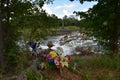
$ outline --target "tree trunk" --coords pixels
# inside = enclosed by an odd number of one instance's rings
[[[4,60],[3,47],[3,38],[2,27],[3,27],[2,23],[2,19],[3,11],[2,13],[3,7],[3,1],[5,0],[1,0],[1,5],[0,3],[1,8],[0,13],[0,74],[2,74],[3,70]]]
[[[3,56],[4,58],[3,53],[3,41],[2,28],[2,22],[1,13],[0,16],[0,72],[2,72],[3,66],[3,62],[4,64],[3,59],[4,59]]]
[[[114,14],[115,18],[113,25],[114,26],[113,33],[113,43],[114,41],[113,51],[116,53],[118,53],[118,47],[117,43],[118,43],[119,32],[118,28],[120,24],[119,21],[120,19],[119,18],[120,14],[119,9],[119,3],[118,5],[119,1],[118,0],[114,2],[115,9],[114,7],[115,16]]]

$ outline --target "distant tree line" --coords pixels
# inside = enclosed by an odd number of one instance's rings
[[[65,26],[63,27],[68,26],[78,26],[79,25],[79,21],[76,17],[76,16],[73,15],[69,16],[65,15],[63,18],[63,20],[62,18],[59,26]]]

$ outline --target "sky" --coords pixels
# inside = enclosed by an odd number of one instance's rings
[[[44,11],[45,9],[47,13],[50,14],[55,14],[55,15],[59,17],[57,18],[63,18],[66,14],[68,16],[73,15],[73,12],[76,11],[86,11],[94,5],[98,3],[96,2],[84,2],[84,4],[80,4],[79,0],[74,0],[76,1],[71,2],[68,0],[56,0],[52,3],[54,4],[45,4],[43,7]]]

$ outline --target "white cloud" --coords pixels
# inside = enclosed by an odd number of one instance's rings
[[[63,10],[64,15],[68,15],[68,11],[67,10]]]
[[[66,16],[72,15],[72,13],[69,13],[69,10],[74,8],[76,6],[73,4],[67,4],[69,5],[65,4],[63,6],[61,5],[57,6],[54,8],[50,7],[50,6],[45,4],[43,7],[44,11],[45,9],[47,13],[51,15],[52,14],[54,14],[59,17],[60,18],[64,17],[64,15],[68,15]],[[61,13],[58,13],[58,11],[61,11]],[[57,10],[57,14],[56,12]],[[56,13],[54,13],[54,12],[55,12]]]
[[[69,9],[73,9],[75,6],[75,4],[68,4],[70,5],[65,4],[64,7],[64,8]]]
[[[63,8],[63,6],[59,6],[61,5],[57,6],[53,9],[55,10],[58,10]]]
[[[48,14],[53,14],[53,13],[50,7],[49,7],[45,4],[43,7],[44,11],[45,9]]]
[[[57,18],[63,18],[63,15],[59,14],[57,14],[55,15],[59,17]]]
[[[55,14],[55,15],[59,17],[57,18],[63,18],[66,14],[68,16],[73,15],[73,12],[70,11],[73,10],[78,6],[75,4],[68,4],[60,5],[53,7],[46,4],[43,6],[44,11],[45,9],[47,13],[51,15],[51,14]],[[84,8],[79,11],[87,11],[88,9],[89,8]],[[79,19],[80,21],[80,18]]]
[[[71,15],[70,12],[69,14],[67,10],[63,10],[63,15],[67,15],[67,16]]]
[[[60,5],[55,7],[54,10],[66,9],[69,10],[75,8],[75,4],[63,4],[65,5]]]
[[[85,12],[89,10],[87,8],[82,10],[81,11]]]
[[[47,13],[51,15],[51,14],[55,14],[55,15],[59,17],[57,18],[62,18],[65,16],[63,15],[71,16],[69,15],[74,15],[73,12],[76,11],[87,11],[88,9],[88,8],[92,7],[93,3],[89,5],[88,3],[85,3],[82,5],[78,3],[67,3],[65,4],[64,2],[56,5],[53,5],[55,4],[49,5],[45,4],[43,7],[44,11],[45,9]],[[94,4],[96,4],[95,2]],[[59,0],[58,1],[59,3]]]
[[[65,14],[66,15],[69,16],[73,14],[69,12],[71,11],[70,10],[74,9],[76,6],[75,4],[62,4],[64,5],[59,5],[54,7],[52,10],[55,12],[58,11],[56,12],[60,11],[62,13],[57,14],[59,13],[55,14],[60,18],[63,18]]]

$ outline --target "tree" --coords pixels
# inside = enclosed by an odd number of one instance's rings
[[[82,24],[85,28],[90,30],[91,35],[94,35],[98,40],[105,48],[106,49],[115,53],[117,53],[118,49],[117,43],[120,35],[120,22],[119,24],[120,20],[120,2],[119,0],[113,1],[115,0],[80,0],[81,4],[82,3],[85,1],[98,1],[98,3],[91,8],[86,12],[75,12],[78,16],[79,14],[82,19],[83,19],[82,22],[84,24]]]
[[[1,13],[0,15],[0,69],[3,69],[3,62],[4,64],[3,59],[3,41],[2,28],[2,24]],[[1,72],[3,71],[1,70],[0,70]]]
[[[65,26],[77,26],[78,22],[79,22],[78,19],[76,19],[74,15],[70,15],[69,18],[66,14],[63,18],[64,27]]]
[[[1,74],[0,72],[1,75],[3,71],[4,57],[3,54],[4,56],[3,49],[3,38],[2,25],[2,18],[3,14],[2,16],[2,11],[0,11],[0,70]],[[1,0],[0,4],[0,8],[1,10],[3,6],[2,2],[3,4],[3,0]]]
[[[31,25],[32,23],[33,27],[39,26],[37,25],[41,24],[37,21],[37,17],[40,17],[44,15],[42,14],[46,15],[42,9],[42,7],[46,2],[47,4],[52,2],[54,0],[1,0],[0,3],[1,4],[0,7],[0,15],[1,13],[3,17],[2,20],[0,16],[0,34],[1,32],[0,37],[0,59],[1,57],[0,61],[3,62],[3,55],[5,56],[4,59],[5,70],[13,72],[15,71],[18,65],[18,57],[19,53],[18,50],[19,52],[18,48],[19,49],[16,43],[16,40],[17,42],[19,38],[18,37],[20,36],[19,33],[20,26],[22,29],[22,26],[27,27]],[[3,48],[4,50],[4,55],[3,52]],[[33,21],[31,20],[34,19]],[[2,23],[2,27],[1,25]],[[3,46],[4,44],[4,48]]]

